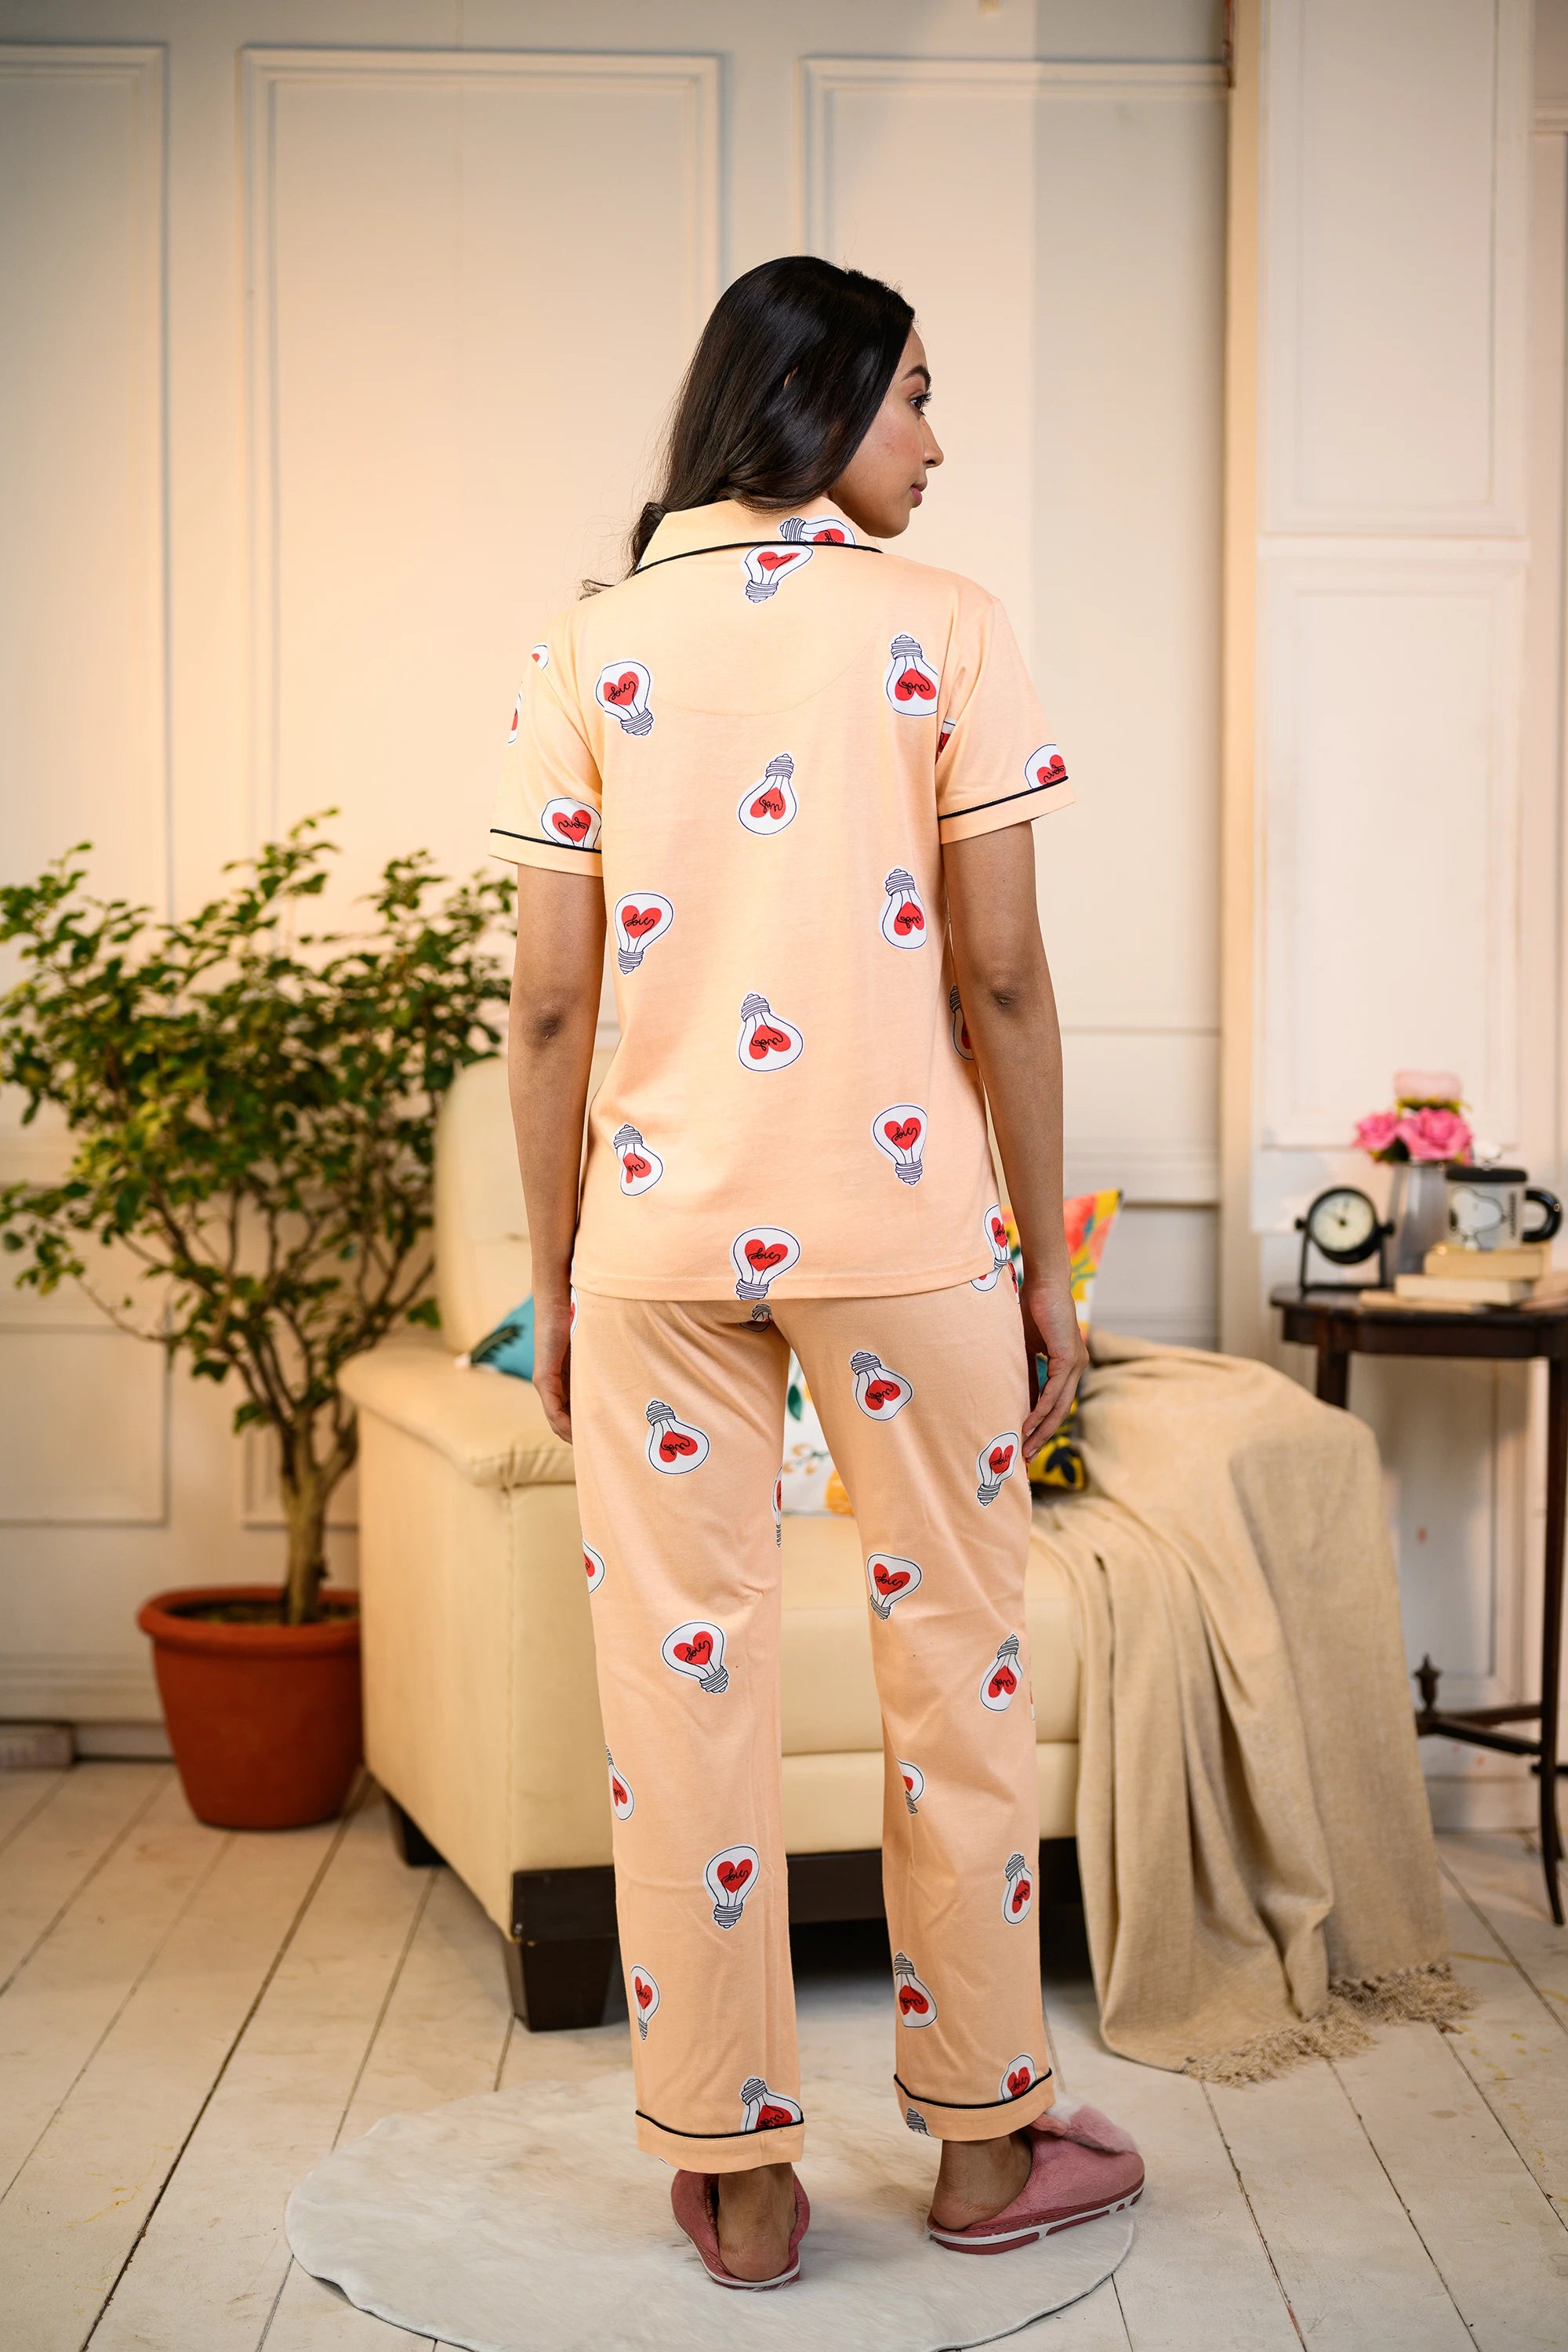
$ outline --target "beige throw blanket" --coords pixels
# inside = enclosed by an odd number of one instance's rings
[[[1037,1508],[1034,1538],[1063,1565],[1079,1607],[1083,1666],[1077,1832],[1089,1942],[1105,2042],[1129,2057],[1218,2080],[1260,2080],[1313,2054],[1338,2054],[1365,2043],[1365,2015],[1445,2018],[1469,2004],[1448,1971],[1442,1905],[1417,1751],[1375,1439],[1367,1426],[1259,1362],[1093,1332],[1079,1416],[1089,1490]]]

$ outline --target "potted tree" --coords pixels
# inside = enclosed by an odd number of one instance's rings
[[[197,1817],[227,1827],[282,1827],[330,1817],[342,1807],[360,1754],[357,1596],[324,1587],[326,1508],[356,1454],[355,1420],[337,1384],[342,1365],[404,1323],[437,1322],[430,1289],[434,1129],[440,1098],[464,1065],[494,1053],[506,972],[483,939],[506,905],[500,877],[447,885],[422,853],[390,861],[369,901],[376,920],[363,935],[301,932],[299,919],[325,887],[332,847],[311,817],[231,873],[242,877],[187,920],[155,924],[146,908],[88,895],[79,846],[32,882],[0,890],[0,938],[19,948],[24,975],[0,1001],[0,1078],[25,1092],[27,1120],[52,1106],[73,1140],[68,1165],[58,1181],[0,1187],[0,1240],[23,1260],[16,1279],[43,1293],[75,1279],[114,1322],[185,1360],[195,1377],[240,1384],[234,1427],[264,1426],[275,1442],[288,1537],[282,1587],[217,1585],[161,1592],[142,1608],[174,1756]]]

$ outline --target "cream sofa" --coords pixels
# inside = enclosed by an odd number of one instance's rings
[[[570,1448],[552,1434],[531,1383],[459,1366],[456,1359],[531,1291],[531,1265],[502,1062],[477,1063],[461,1075],[444,1105],[437,1136],[436,1234],[441,1339],[392,1342],[346,1366],[342,1384],[359,1411],[365,1736],[368,1764],[393,1801],[408,1859],[443,1859],[461,1875],[503,1933],[517,2012],[536,2029],[598,2020],[615,1955],[610,1807]],[[878,1916],[884,1764],[860,1542],[852,1518],[785,1517],[783,1528],[783,1785],[793,1920]],[[1066,1584],[1037,1547],[1030,1559],[1026,1614],[1031,1640],[1046,1894],[1071,1865],[1079,1667]]]

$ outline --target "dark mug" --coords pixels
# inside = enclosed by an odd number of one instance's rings
[[[1449,1245],[1488,1251],[1551,1241],[1560,1230],[1563,1209],[1556,1195],[1546,1189],[1529,1185],[1524,1169],[1452,1164],[1447,1167],[1447,1238]],[[1540,1223],[1529,1229],[1524,1225],[1525,1204],[1535,1203],[1542,1212]]]

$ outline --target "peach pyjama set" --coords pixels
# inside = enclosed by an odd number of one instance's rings
[[[994,1198],[983,1097],[948,947],[942,845],[1062,807],[1073,798],[1002,608],[968,581],[858,543],[847,517],[824,499],[778,522],[729,501],[667,515],[631,579],[568,610],[536,647],[515,710],[490,848],[507,861],[578,874],[605,891],[622,1041],[592,1107],[573,1271],[572,1395],[577,1479],[605,1737],[641,2147],[705,2172],[797,2158],[803,2146],[781,1807],[777,1483],[789,1348],[799,1356],[855,1512],[863,1553],[887,1757],[883,1880],[894,1958],[894,2088],[907,2126],[937,2137],[991,2138],[1050,2105],[1033,1895],[1039,1820],[1023,1591],[1030,1507],[1018,1436],[1028,1397],[1022,1325]]]

